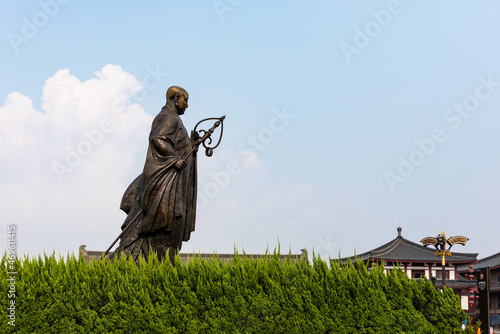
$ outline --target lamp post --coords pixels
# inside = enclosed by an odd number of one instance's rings
[[[447,239],[444,231],[436,237],[428,237],[424,238],[420,241],[425,247],[429,245],[433,245],[436,249],[435,256],[441,256],[442,274],[442,285],[444,289],[445,283],[445,274],[446,256],[451,256],[450,250],[453,245],[458,243],[464,245],[469,239],[463,236],[454,236]],[[450,245],[446,250],[446,244]]]

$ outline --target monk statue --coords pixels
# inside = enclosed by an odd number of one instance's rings
[[[116,256],[120,256],[121,252],[126,256],[131,255],[137,263],[140,254],[148,261],[150,248],[156,252],[160,260],[165,259],[167,252],[172,265],[176,254],[181,248],[182,242],[188,241],[195,227],[197,188],[197,176],[196,153],[200,139],[197,132],[193,131],[190,137],[180,117],[188,107],[188,100],[189,96],[186,90],[177,86],[172,86],[166,92],[166,104],[153,121],[149,138],[149,144],[143,172],[130,185],[123,196],[120,208],[128,215],[122,226],[122,233],[119,246],[115,251]]]

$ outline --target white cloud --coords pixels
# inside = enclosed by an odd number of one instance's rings
[[[125,104],[142,86],[138,80],[118,66],[107,65],[91,79],[83,82],[66,70],[60,70],[45,82],[42,97],[42,111],[35,110],[31,99],[17,92],[10,93],[0,109],[0,200],[3,204],[3,230],[9,224],[18,224],[19,232],[18,239],[19,251],[35,254],[54,249],[64,254],[69,250],[76,250],[80,243],[94,243],[101,247],[110,242],[118,232],[124,216],[119,210],[119,204],[123,191],[136,167],[136,156],[147,149],[147,137],[152,119],[140,106]]]

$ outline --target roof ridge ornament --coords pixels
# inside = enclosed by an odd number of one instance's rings
[[[402,233],[401,235],[402,229],[403,228],[399,227],[397,228],[398,234],[398,238],[402,238]]]

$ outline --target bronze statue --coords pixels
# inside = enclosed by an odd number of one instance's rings
[[[180,117],[187,109],[189,96],[186,90],[177,86],[172,86],[167,91],[166,95],[167,103],[153,121],[149,139],[149,145],[143,172],[131,184],[124,193],[120,208],[127,213],[127,217],[122,225],[122,232],[106,252],[106,255],[119,238],[121,243],[114,253],[119,257],[122,251],[125,256],[131,255],[136,262],[141,254],[147,261],[150,247],[157,253],[159,259],[163,260],[168,252],[171,263],[174,264],[174,256],[181,248],[183,241],[188,241],[195,228],[197,185],[196,152],[201,142],[207,150],[206,154],[210,156],[215,148],[219,145],[222,135],[215,147],[208,147],[205,142],[211,143],[210,136],[218,125],[222,124],[224,116],[208,131],[200,130],[203,135],[201,139],[196,127],[208,118],[199,122],[189,136]]]

